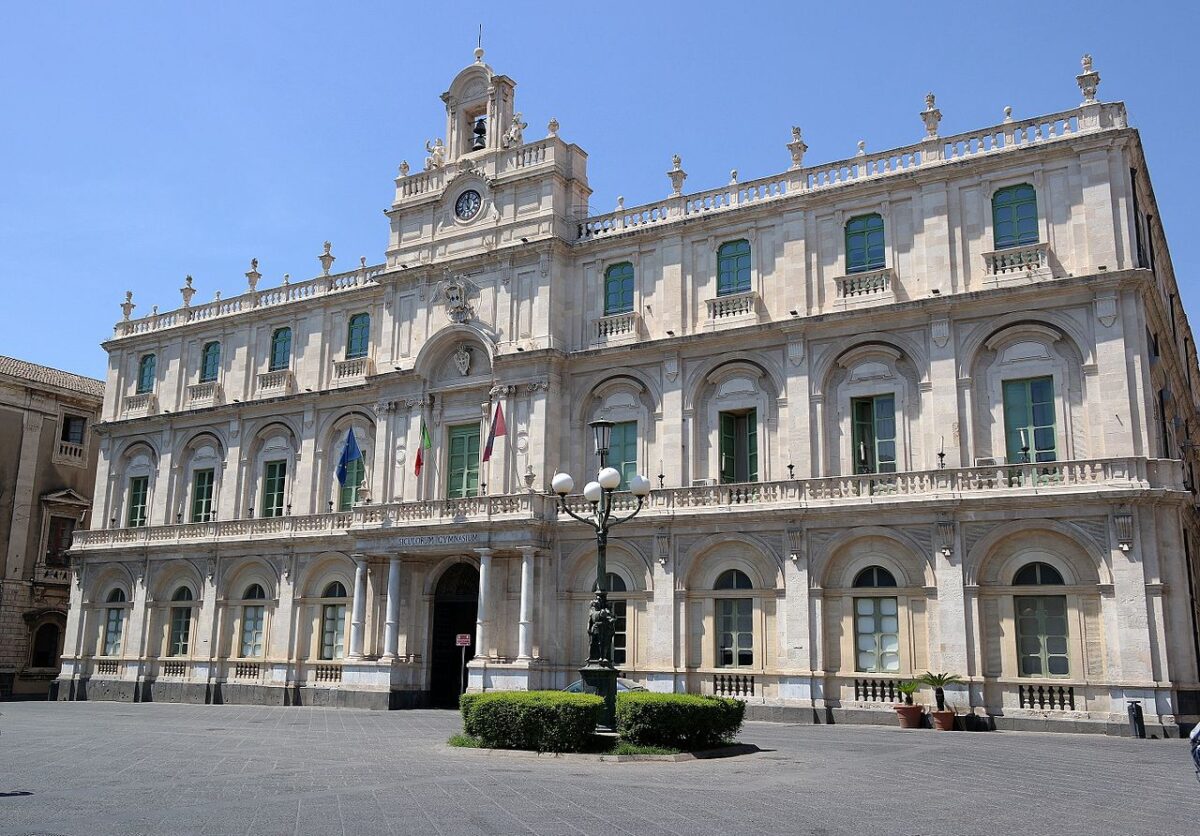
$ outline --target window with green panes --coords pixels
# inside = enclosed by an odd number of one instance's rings
[[[137,476],[129,478],[127,523],[127,527],[144,527],[147,522],[148,476]]]
[[[478,424],[449,427],[448,481],[447,486],[447,497],[452,498],[475,497],[478,493],[480,457],[480,430]]]
[[[264,466],[263,498],[261,516],[266,517],[278,517],[283,515],[287,468],[287,460],[267,461]]]
[[[338,507],[341,511],[349,510],[357,503],[365,472],[364,460],[366,455],[365,449],[361,458],[353,460],[347,464],[345,482],[339,486],[338,492],[339,496]]]
[[[257,605],[242,607],[242,633],[240,655],[244,658],[254,658],[263,656],[263,645],[265,614],[265,606]]]
[[[118,656],[121,651],[122,639],[125,616],[125,608],[114,607],[107,609],[103,648],[103,656]]]
[[[336,660],[344,657],[344,649],[346,614],[346,604],[325,604],[322,610],[322,629],[321,660]]]
[[[758,481],[757,416],[756,409],[734,412],[722,412],[719,416],[719,435],[720,478],[722,483],[749,482]]]
[[[1039,240],[1036,193],[1032,185],[1022,184],[1001,189],[993,195],[992,202],[994,249],[999,249],[1035,243]]]
[[[718,295],[725,295],[746,292],[751,289],[751,250],[749,242],[745,239],[723,243],[718,249]]]
[[[272,334],[269,363],[269,371],[275,371],[287,369],[290,364],[292,333],[290,328],[284,327],[275,330]]]
[[[189,647],[191,616],[191,607],[171,607],[171,611],[168,656],[186,656],[189,651]]]
[[[717,600],[718,667],[751,667],[753,663],[753,615],[752,598],[723,598]]]
[[[1053,377],[1048,377],[1003,381],[1004,416],[1006,439],[1006,453],[1008,463],[1040,462],[1052,462],[1057,460],[1056,451],[1057,436]]]
[[[895,397],[892,393],[866,398],[856,398],[852,400],[853,425],[853,453],[856,472],[877,473],[893,473],[897,471]]]
[[[215,472],[212,468],[194,470],[193,476],[191,516],[190,521],[194,523],[212,522],[214,481]]]
[[[351,359],[365,356],[368,352],[370,321],[369,313],[360,313],[352,316],[349,321],[346,358]]]
[[[634,271],[633,266],[629,261],[609,266],[605,273],[605,293],[604,312],[606,316],[633,311],[634,283]]]
[[[621,483],[618,490],[627,490],[630,478],[637,473],[637,421],[632,421],[615,423],[612,428],[610,439],[610,445],[607,457],[607,464],[621,472]]]
[[[1021,596],[1013,599],[1017,624],[1017,635],[1019,675],[1025,677],[1065,677],[1070,675],[1068,644],[1068,626],[1066,596]]]
[[[213,341],[205,344],[202,350],[201,359],[201,363],[200,382],[211,382],[216,380],[218,376],[220,359],[220,343]]]
[[[898,600],[893,597],[854,598],[855,618],[856,672],[891,673],[900,671],[898,609]]]
[[[845,230],[846,256],[846,273],[852,273],[883,268],[885,263],[884,238],[884,226],[882,217],[877,213],[852,218],[846,223]]]
[[[139,361],[137,382],[136,389],[136,394],[144,394],[152,392],[154,387],[156,368],[156,356],[153,354],[148,354],[141,357]]]

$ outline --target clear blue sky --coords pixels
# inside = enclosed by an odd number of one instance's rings
[[[423,143],[445,129],[441,92],[470,60],[480,22],[489,64],[517,81],[517,104],[537,137],[555,115],[564,137],[587,150],[594,209],[608,211],[622,194],[629,206],[666,195],[670,155],[682,154],[690,191],[721,185],[735,167],[743,180],[785,170],[790,125],[802,125],[810,163],[849,157],[860,139],[876,150],[918,141],[924,93],[936,92],[944,135],[998,122],[1007,104],[1018,118],[1070,108],[1081,100],[1074,79],[1083,52],[1094,54],[1104,100],[1123,99],[1142,134],[1185,301],[1194,316],[1200,314],[1199,257],[1188,245],[1194,232],[1199,126],[1193,71],[1200,13],[1189,3],[968,4],[721,3],[379,3],[7,3],[0,35],[0,158],[5,168],[0,195],[0,353],[96,376],[105,372],[101,340],[110,335],[125,290],[133,290],[138,314],[178,307],[184,275],[194,275],[200,301],[241,292],[250,257],[259,257],[264,287],[317,274],[322,241],[332,240],[339,268],[382,261],[396,167],[402,159],[421,165]]]

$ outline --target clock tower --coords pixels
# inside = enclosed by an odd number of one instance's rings
[[[532,138],[520,112],[514,111],[514,80],[496,73],[483,60],[483,49],[475,49],[475,62],[460,71],[442,97],[446,110],[445,136],[426,140],[422,166],[401,163],[393,205],[386,212],[391,223],[387,260],[389,268],[411,267],[454,258],[494,252],[552,238],[574,242],[577,232],[573,218],[585,214],[590,191],[586,176],[586,154],[579,147],[559,139],[557,121],[550,118],[545,138]]]

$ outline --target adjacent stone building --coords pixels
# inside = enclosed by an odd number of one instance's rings
[[[0,699],[46,697],[58,673],[68,606],[70,570],[67,555],[74,530],[87,526],[98,455],[93,428],[99,417],[103,394],[103,382],[0,355],[0,546],[3,550],[3,575],[0,579]]]
[[[337,272],[327,243],[315,278],[265,286],[253,261],[242,294],[198,303],[189,278],[180,308],[136,318],[131,297],[112,337],[92,530],[79,534],[60,697],[397,706],[453,703],[465,677],[456,636],[469,634],[467,688],[565,687],[586,655],[585,618],[594,578],[594,540],[546,494],[554,472],[572,471],[579,485],[596,470],[587,423],[600,416],[615,422],[610,459],[626,478],[641,471],[655,486],[643,511],[608,546],[621,670],[653,690],[740,694],[756,712],[805,720],[891,720],[897,682],[930,668],[965,677],[951,704],[1009,727],[1105,729],[1123,723],[1128,700],[1142,700],[1151,727],[1197,718],[1195,344],[1183,311],[1138,135],[1121,103],[1101,103],[1090,58],[1076,79],[1083,103],[1057,113],[943,135],[934,95],[927,96],[916,144],[813,165],[799,127],[780,148],[782,174],[689,194],[682,160],[673,157],[661,201],[599,213],[591,207],[584,150],[562,138],[556,119],[536,138],[514,107],[514,82],[484,64],[481,49],[445,92],[445,138],[427,143],[424,166],[400,165],[385,261]],[[482,451],[499,407],[506,424],[486,462]],[[362,458],[343,456],[352,432]]]

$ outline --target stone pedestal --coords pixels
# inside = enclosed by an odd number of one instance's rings
[[[616,697],[617,673],[616,668],[590,663],[580,670],[585,692],[597,694],[604,699],[605,705],[600,722],[600,726],[606,729],[616,731]]]

